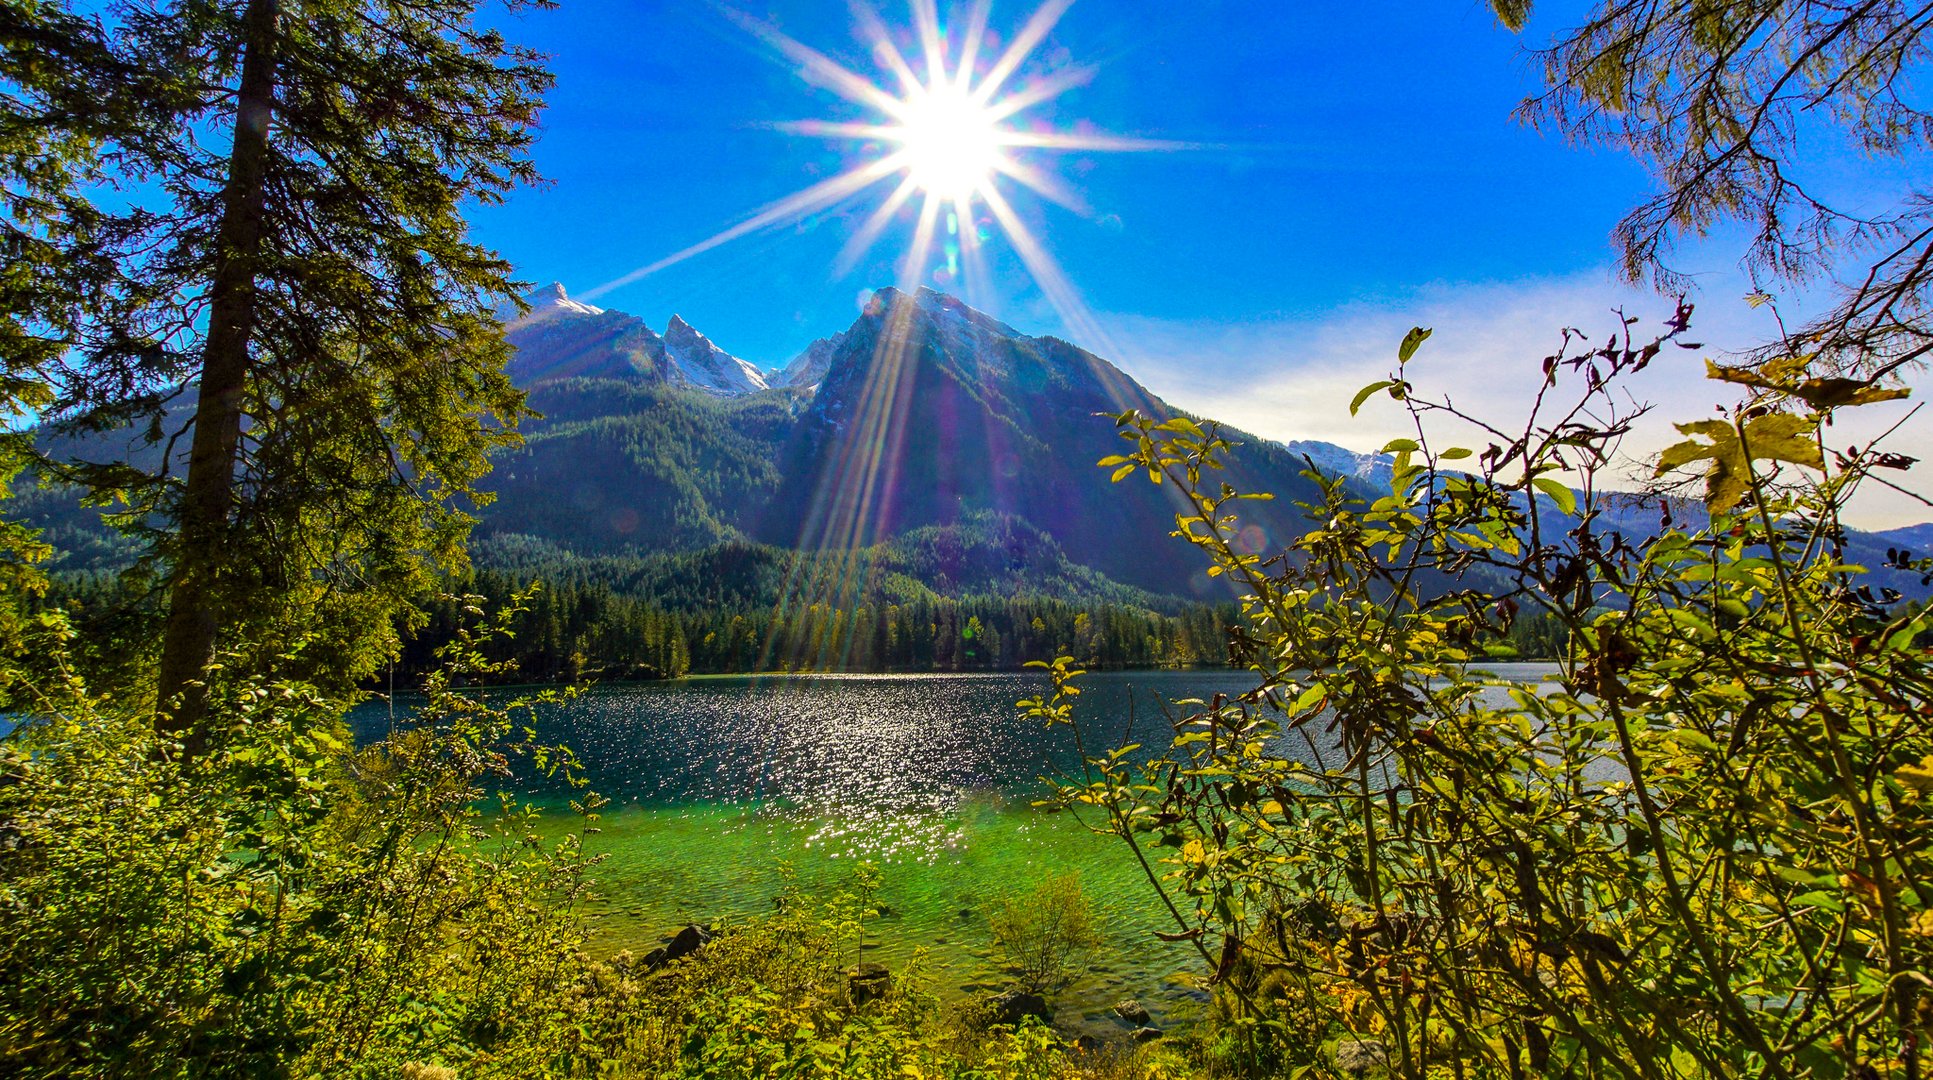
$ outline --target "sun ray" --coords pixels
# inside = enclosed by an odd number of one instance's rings
[[[1083,216],[1092,216],[1092,210],[1087,201],[1059,178],[1027,163],[1004,157],[995,165],[998,172],[1021,183],[1036,193],[1063,207]]]
[[[922,206],[913,241],[901,266],[898,283],[903,289],[915,288],[924,275],[923,268],[931,252],[934,231],[941,202],[940,198],[929,192]]]
[[[1001,145],[1009,147],[1075,151],[1085,150],[1117,152],[1197,150],[1206,148],[1203,144],[1099,134],[1060,132],[1003,132]]]
[[[803,44],[767,23],[726,7],[724,14],[743,29],[800,65],[802,75],[857,104],[868,105],[896,118],[904,113],[904,102],[823,54]]]
[[[909,175],[904,177],[895,191],[873,211],[842,247],[835,263],[835,270],[841,275],[851,272],[892,220],[918,191],[917,181]]]
[[[997,102],[990,102],[984,107],[987,118],[994,122],[1003,121],[1027,109],[1053,99],[1070,90],[1087,85],[1099,71],[1091,66],[1081,65],[1067,68],[1041,79]]]
[[[935,0],[912,0],[912,11],[927,68],[927,86],[937,86],[946,81],[948,77],[946,68],[947,52]]]
[[[986,75],[979,82],[974,92],[976,99],[983,104],[987,104],[1058,22],[1072,4],[1074,0],[1046,0],[1009,44],[1005,51]]]
[[[1040,244],[1003,195],[990,188],[984,196],[987,205],[1009,242],[1070,332],[1100,348],[1117,351],[1111,335],[1094,318],[1092,312],[1052,255]],[[1107,384],[1116,404],[1125,408],[1135,403],[1121,396],[1111,380]]]
[[[875,59],[900,81],[902,93],[911,95],[924,85],[895,43],[887,26],[867,0],[849,0],[849,7],[863,34],[871,40]]]
[[[837,175],[769,205],[746,219],[702,241],[584,292],[581,299],[590,300],[746,235],[782,222],[790,221],[848,198],[902,170],[905,164],[900,155],[893,155]]]
[[[894,138],[900,129],[895,126],[873,123],[815,120],[804,120],[771,122],[762,126],[792,134],[870,141]]]
[[[990,32],[991,0],[969,0],[963,22],[943,23],[939,0],[908,0],[915,52],[883,21],[870,0],[848,0],[856,31],[882,74],[877,83],[756,17],[719,6],[733,22],[798,68],[799,77],[877,115],[874,119],[829,118],[770,123],[771,128],[802,136],[857,142],[865,159],[838,175],[767,205],[717,234],[584,294],[594,297],[750,234],[858,199],[885,178],[898,181],[846,240],[832,266],[843,277],[917,201],[909,245],[895,262],[896,293],[875,293],[866,310],[880,321],[870,361],[859,369],[850,416],[798,521],[800,547],[820,555],[790,567],[773,630],[762,644],[764,667],[783,650],[791,661],[821,665],[851,646],[853,624],[814,647],[786,629],[801,607],[831,605],[853,620],[879,567],[867,557],[867,548],[888,538],[895,517],[894,499],[908,441],[924,435],[908,429],[917,379],[919,287],[930,275],[981,307],[991,298],[989,248],[998,235],[1031,275],[1071,336],[1095,348],[1116,347],[1052,255],[1027,226],[1002,188],[1013,185],[1084,216],[1093,215],[1082,195],[1038,159],[1061,152],[1165,151],[1196,148],[1190,144],[1083,131],[1052,130],[1019,120],[1024,113],[1091,82],[1098,72],[1092,66],[1070,65],[1020,81],[1021,72],[1074,2],[1045,0],[1003,45]],[[1092,371],[1116,406],[1146,406],[1124,375],[1090,357]]]
[[[719,5],[726,18],[800,67],[800,77],[881,114],[875,121],[815,119],[775,122],[767,126],[793,134],[884,145],[882,156],[774,202],[713,236],[586,292],[590,299],[750,234],[838,203],[897,173],[902,181],[848,240],[834,266],[847,273],[920,191],[926,195],[914,241],[898,269],[902,283],[921,278],[919,267],[932,253],[935,216],[948,205],[966,232],[949,253],[949,271],[956,274],[984,255],[972,209],[977,202],[1000,203],[1007,213],[995,215],[1006,232],[1011,212],[997,186],[1004,177],[1073,212],[1092,216],[1086,201],[1062,179],[1024,159],[1023,153],[1168,151],[1200,148],[1196,144],[1086,132],[1017,128],[1005,125],[1023,112],[1092,81],[1096,73],[1092,66],[1073,66],[1037,79],[1002,97],[1001,91],[1071,7],[1073,0],[1043,0],[983,76],[975,71],[988,42],[991,0],[973,0],[959,37],[959,57],[948,57],[953,33],[941,23],[937,0],[909,0],[925,73],[922,78],[868,0],[847,0],[858,29],[882,67],[902,85],[898,96],[759,18]],[[1036,244],[1026,264],[1032,274],[1045,252]]]
[[[956,72],[955,83],[963,89],[969,86],[979,58],[979,51],[986,38],[991,12],[991,0],[974,0],[963,37],[958,68]]]
[[[991,292],[987,261],[979,233],[979,225],[973,214],[973,205],[971,201],[955,203],[954,212],[959,222],[959,232],[962,256],[961,261],[966,273],[966,290],[968,303],[979,307],[985,304]]]

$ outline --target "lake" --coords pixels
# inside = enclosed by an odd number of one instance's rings
[[[1022,719],[1013,703],[1047,691],[1045,674],[719,676],[601,687],[542,713],[540,737],[576,749],[592,789],[612,800],[587,847],[608,856],[597,872],[599,898],[587,909],[599,951],[646,951],[679,925],[767,913],[791,874],[807,889],[829,891],[845,886],[858,859],[877,862],[885,877],[880,899],[890,913],[869,925],[867,957],[895,965],[924,949],[940,993],[965,994],[1005,983],[992,958],[983,908],[1001,894],[1026,891],[1047,875],[1077,870],[1107,938],[1093,970],[1057,999],[1064,1019],[1105,1026],[1113,1001],[1137,997],[1162,1021],[1185,1016],[1192,1001],[1168,976],[1203,966],[1188,947],[1161,943],[1153,932],[1175,929],[1122,841],[1092,834],[1068,814],[1043,812],[1032,804],[1049,793],[1042,776],[1080,767],[1071,731]],[[1165,746],[1172,735],[1163,703],[1252,689],[1254,675],[1218,668],[1177,671],[1095,672],[1083,678],[1079,712],[1091,743]],[[388,706],[370,702],[351,714],[359,739],[379,738],[388,726]],[[538,786],[523,794],[553,808],[559,830],[570,826],[562,791]],[[1498,665],[1500,674],[1533,679],[1550,669],[1544,665]]]

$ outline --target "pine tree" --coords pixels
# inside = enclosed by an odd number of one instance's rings
[[[168,615],[161,645],[157,695],[167,730],[190,731],[204,708],[196,682],[218,651],[254,642],[268,664],[298,637],[311,638],[300,671],[328,685],[347,686],[382,663],[395,647],[393,627],[438,568],[458,565],[488,451],[513,439],[523,400],[501,371],[508,355],[493,311],[516,291],[506,262],[465,238],[465,204],[495,202],[536,175],[527,155],[548,75],[537,56],[476,25],[474,0],[155,0],[119,10],[110,51],[125,72],[173,72],[193,97],[148,96],[141,104],[165,120],[165,137],[114,142],[119,175],[142,179],[140,208],[117,219],[121,271],[112,302],[95,305],[50,415],[64,426],[106,427],[140,415],[161,451],[154,471],[69,469],[68,476],[131,501],[123,520],[146,534],[167,572]],[[548,7],[544,0],[510,0],[508,8]]]
[[[145,117],[129,106],[133,99],[168,100],[174,89],[170,78],[144,79],[114,58],[99,22],[75,15],[64,5],[36,0],[0,0],[0,418],[0,499],[23,470],[35,463],[31,419],[55,402],[53,374],[77,340],[82,312],[95,304],[118,278],[118,266],[108,243],[107,219],[85,198],[85,191],[103,178],[101,148],[117,132],[125,142],[140,144],[149,130]],[[0,642],[17,642],[23,601],[45,586],[35,566],[47,551],[31,530],[0,519]]]

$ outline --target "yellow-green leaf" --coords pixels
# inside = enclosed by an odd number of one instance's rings
[[[1360,389],[1350,403],[1349,411],[1352,416],[1356,415],[1366,400],[1378,391],[1386,389],[1395,383],[1391,380],[1382,380],[1371,384]]]
[[[1417,351],[1425,340],[1430,337],[1433,331],[1427,328],[1414,327],[1406,335],[1399,347],[1398,358],[1400,362],[1405,363],[1409,361]]]
[[[1575,493],[1565,485],[1558,481],[1547,477],[1539,477],[1532,480],[1533,485],[1551,499],[1565,516],[1575,515],[1576,510],[1576,500]]]

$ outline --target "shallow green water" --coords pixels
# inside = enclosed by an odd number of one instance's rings
[[[1111,838],[1092,835],[1066,815],[1045,815],[1016,800],[992,794],[970,798],[943,819],[909,819],[891,823],[897,851],[876,855],[879,822],[862,829],[840,822],[725,806],[631,808],[608,816],[591,849],[610,856],[598,872],[604,898],[590,908],[600,944],[609,949],[648,950],[667,927],[766,912],[788,882],[780,864],[789,864],[799,885],[827,896],[849,885],[857,857],[872,857],[884,873],[879,899],[886,914],[868,925],[866,957],[898,968],[920,949],[941,993],[954,995],[1002,985],[1005,978],[990,959],[984,905],[1005,891],[1025,889],[1047,875],[1076,870],[1107,941],[1097,953],[1095,969],[1063,995],[1061,1004],[1104,1017],[1106,1006],[1130,995],[1171,1009],[1182,997],[1165,977],[1190,965],[1191,953],[1153,938],[1156,929],[1172,929],[1127,850]]]
[[[1069,814],[1045,813],[1031,804],[1048,793],[1043,775],[1079,766],[1072,733],[1021,719],[1013,702],[1043,692],[1044,675],[709,678],[605,687],[542,714],[540,737],[572,746],[584,761],[592,788],[612,800],[589,847],[607,857],[597,870],[598,898],[587,908],[599,949],[645,951],[682,924],[767,913],[791,873],[800,887],[828,894],[847,886],[859,859],[880,865],[886,914],[869,927],[867,956],[897,966],[922,949],[941,992],[964,993],[1005,982],[991,958],[984,907],[999,895],[1026,891],[1048,875],[1077,870],[1105,937],[1092,972],[1060,996],[1060,1008],[1104,1022],[1107,1007],[1126,996],[1140,997],[1157,1015],[1185,1007],[1186,997],[1167,976],[1202,963],[1187,947],[1158,942],[1153,931],[1176,929],[1123,843],[1091,833]],[[1096,673],[1085,679],[1080,711],[1090,739],[1164,746],[1171,733],[1162,702],[1246,690],[1252,677],[1229,671]],[[530,782],[525,797],[558,808],[550,817],[560,831],[572,825],[560,791]],[[360,736],[379,737],[388,725],[388,708],[371,704],[353,716]]]

